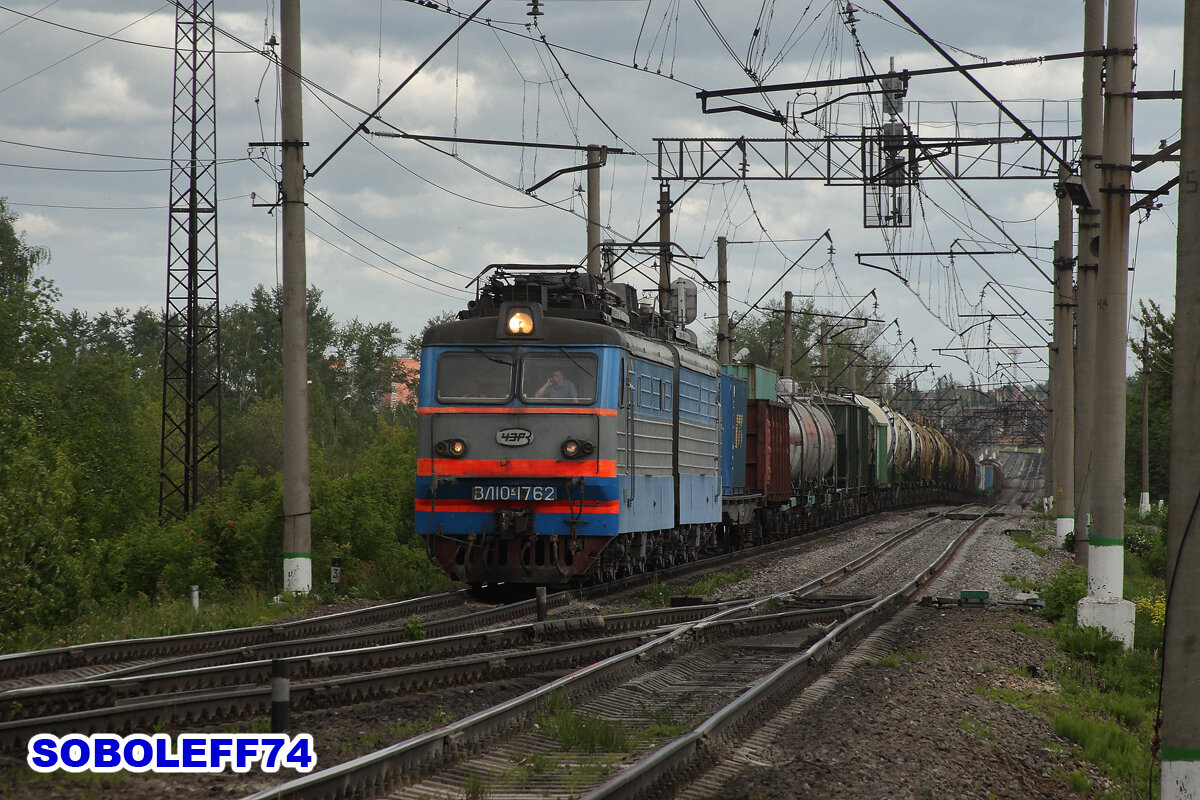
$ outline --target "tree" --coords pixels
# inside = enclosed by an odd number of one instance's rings
[[[861,317],[834,317],[817,311],[812,300],[808,299],[798,306],[793,304],[792,335],[792,377],[800,383],[820,383],[822,377],[828,377],[831,390],[852,385],[860,392],[876,391],[886,380],[886,366],[891,357],[876,344],[884,328]],[[754,311],[734,320],[732,352],[746,350],[747,354],[739,360],[783,372],[784,326],[783,302],[771,300],[764,311]],[[828,339],[824,354],[829,363],[823,364],[821,342],[822,321]],[[710,330],[711,340],[716,341],[715,324]]]
[[[782,301],[771,299],[764,310],[753,310],[742,316],[732,316],[731,321],[731,352],[735,354],[745,349],[748,354],[737,360],[764,366],[782,373],[784,344],[784,317]],[[817,318],[813,317],[814,305],[810,299],[793,307],[792,346],[792,375],[799,381],[808,381],[813,377],[811,353],[816,340]],[[711,341],[717,341],[715,323],[710,330]]]
[[[250,303],[234,303],[223,309],[221,323],[221,354],[225,398],[243,412],[255,400],[280,395],[282,391],[282,286],[276,286],[269,290],[260,284],[252,291]],[[315,287],[309,287],[306,294],[309,376],[314,383],[323,383],[328,369],[328,359],[335,340],[336,327],[331,313],[321,305],[322,292]]]
[[[25,241],[23,235],[17,233],[15,226],[16,217],[7,207],[6,198],[0,197],[0,299],[6,298],[12,293],[28,287],[35,269],[41,264],[49,260],[49,252],[46,248],[28,245]]]
[[[408,336],[404,343],[404,357],[415,359],[420,359],[421,348],[424,337],[433,326],[458,319],[457,311],[444,311],[428,319],[419,333]]]
[[[31,386],[10,371],[0,370],[0,488],[0,574],[0,641],[23,628],[56,623],[78,611],[82,598],[88,594],[85,584],[86,547],[76,534],[71,509],[75,502],[73,461],[38,418],[49,404],[37,387]]]
[[[1128,341],[1140,365],[1137,374],[1127,379],[1125,482],[1127,498],[1136,499],[1141,490],[1142,382],[1148,375],[1150,495],[1152,499],[1167,498],[1170,457],[1170,420],[1173,362],[1173,338],[1174,314],[1167,318],[1160,307],[1152,301],[1139,301],[1139,315],[1133,320],[1146,334],[1146,347],[1140,335]]]

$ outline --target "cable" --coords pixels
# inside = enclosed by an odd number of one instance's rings
[[[405,249],[391,242],[363,225],[331,205],[315,194],[309,193],[316,201],[353,224],[358,228],[410,257],[437,269],[471,281],[475,277],[439,265]],[[413,274],[429,280],[418,273]],[[449,288],[456,288],[443,284],[439,284]]]
[[[423,286],[386,270],[368,261],[323,237],[310,229],[307,233],[346,255],[375,270],[408,284],[440,295],[456,301],[461,301],[463,297],[457,297],[427,286]],[[324,221],[321,215],[313,213]],[[379,255],[371,250],[367,249],[375,255]],[[469,297],[471,293],[462,294]],[[389,261],[395,266],[399,265]],[[336,226],[330,226],[337,230]]]
[[[1,94],[43,73],[106,40],[123,41],[112,39],[111,35],[105,36],[84,31],[75,31],[98,37],[96,41],[60,59],[25,77],[0,89]],[[117,29],[114,33],[118,33],[154,15],[159,10],[157,9]],[[0,10],[8,11],[23,16],[29,16],[4,6],[0,6]],[[31,17],[38,21],[47,22],[39,18]],[[46,23],[60,27],[67,27],[51,23]],[[160,49],[174,49],[164,47]]]
[[[169,163],[173,160],[168,157],[151,157],[92,152],[38,145],[6,139],[0,139],[0,144],[4,144],[54,152],[105,158],[122,159],[144,161],[165,162]]]
[[[424,69],[450,42],[457,38],[458,35],[492,0],[484,0],[481,4],[408,75],[382,102],[378,103],[375,109],[367,114],[367,119],[355,127],[354,131],[340,144],[313,170],[307,172],[308,177],[315,177],[348,143],[352,139],[365,129],[366,123],[371,119],[378,119],[378,113]]]
[[[0,166],[16,169],[23,169],[54,172],[117,174],[152,173],[161,172],[171,172],[172,166],[151,168],[129,169],[108,169],[86,168],[54,167],[39,165],[27,165],[4,162],[0,162]],[[231,159],[223,159],[215,162],[221,165],[254,160],[246,157]]]
[[[58,2],[58,0],[52,0],[50,2],[33,12],[33,15],[23,15],[23,18],[0,31],[0,37],[32,18],[37,18],[35,16]]]
[[[169,205],[130,207],[108,206],[80,206],[72,205],[31,203],[6,200],[6,204],[11,206],[73,210],[100,211],[157,211],[170,209]],[[222,203],[249,198],[252,194],[244,194],[223,198],[219,198],[217,202]]]

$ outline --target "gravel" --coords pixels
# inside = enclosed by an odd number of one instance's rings
[[[1060,690],[1044,666],[1057,657],[1051,642],[1013,629],[1024,626],[1036,630],[1051,627],[1039,613],[1003,605],[980,610],[912,606],[861,644],[843,666],[805,690],[774,721],[748,737],[743,745],[678,796],[698,799],[821,798],[1076,798],[1065,776],[1079,769],[1097,786],[1106,782],[1073,754],[1073,745],[1055,735],[1048,719],[985,695],[987,689],[1004,689],[1020,693],[1053,694]],[[956,597],[962,589],[987,589],[993,599],[1016,599],[1022,594],[1004,578],[1015,576],[1044,584],[1071,556],[1053,547],[1053,527],[1017,514],[991,521],[963,547],[955,561],[924,593],[939,597]],[[1015,545],[1007,529],[1032,529],[1049,548],[1043,556]]]

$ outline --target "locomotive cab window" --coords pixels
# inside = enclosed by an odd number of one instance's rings
[[[590,404],[594,402],[596,389],[597,359],[594,354],[578,353],[567,354],[563,352],[555,354],[530,354],[523,359],[521,373],[521,399],[528,403]]]
[[[486,352],[478,350],[474,352],[450,352],[442,354],[438,359],[436,389],[438,401],[466,404],[507,402],[512,396],[514,360],[511,354],[506,352]]]

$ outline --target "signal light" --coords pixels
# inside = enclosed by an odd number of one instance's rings
[[[467,454],[467,445],[462,439],[450,439],[436,443],[434,448],[435,454],[447,457],[457,458],[461,458]]]
[[[593,453],[595,449],[594,443],[586,441],[580,441],[573,439],[567,439],[563,444],[561,449],[563,454],[566,458],[571,459],[587,456]]]

